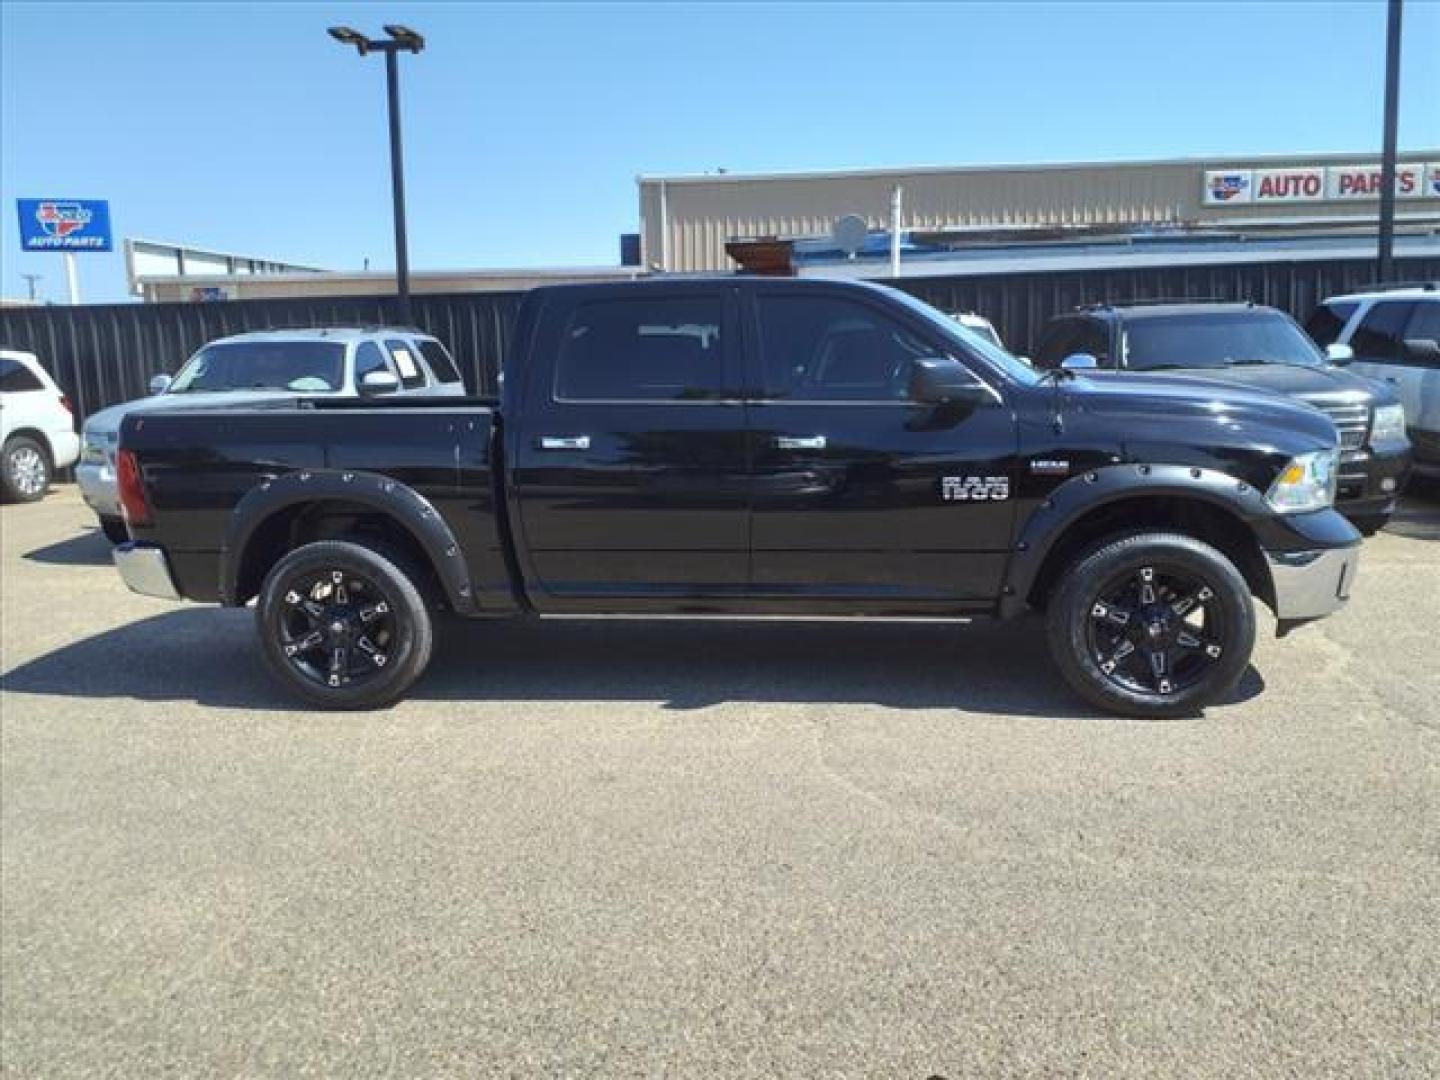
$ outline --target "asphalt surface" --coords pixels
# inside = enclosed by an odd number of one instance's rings
[[[1048,664],[1036,626],[656,621],[444,625],[437,660],[411,700],[385,712],[335,715],[298,711],[271,686],[253,649],[250,613],[169,604],[126,593],[72,488],[36,505],[1,508],[4,672],[0,703],[0,1061],[10,1077],[398,1076],[1164,1076],[1437,1076],[1440,1066],[1440,491],[1410,503],[1392,531],[1368,542],[1354,601],[1343,614],[1275,642],[1270,619],[1237,699],[1191,721],[1135,722],[1096,715],[1067,692]]]

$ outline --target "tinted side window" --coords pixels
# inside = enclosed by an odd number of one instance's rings
[[[725,396],[724,300],[719,296],[600,300],[578,305],[562,335],[556,363],[555,397],[562,400],[700,400]]]
[[[0,391],[9,392],[19,392],[41,390],[45,388],[39,378],[24,365],[12,359],[0,359]]]
[[[1305,323],[1304,328],[1309,336],[1322,348],[1335,342],[1339,337],[1345,325],[1358,307],[1358,302],[1328,303],[1320,305]]]
[[[365,375],[375,371],[391,371],[388,363],[381,349],[374,342],[366,341],[357,346],[355,357],[355,372],[354,379],[357,389]]]
[[[449,353],[438,341],[431,339],[420,339],[419,348],[435,377],[440,383],[454,383],[463,381]]]
[[[1082,321],[1070,350],[1071,353],[1087,353],[1095,357],[1102,367],[1108,366],[1110,362],[1109,329],[1108,324],[1092,319],[1087,319]]]
[[[1440,301],[1417,303],[1412,317],[1404,332],[1404,338],[1440,341]]]
[[[407,389],[414,389],[425,386],[426,381],[425,374],[414,354],[414,347],[406,341],[392,339],[387,341],[386,345],[399,374],[403,386]]]
[[[1411,314],[1414,304],[1405,302],[1380,302],[1373,305],[1364,317],[1352,338],[1351,343],[1357,359],[1368,360],[1390,360],[1400,358],[1402,334]]]
[[[907,397],[911,360],[934,355],[939,351],[882,313],[852,300],[830,297],[796,295],[758,297],[760,344],[765,395],[795,400],[897,400]]]

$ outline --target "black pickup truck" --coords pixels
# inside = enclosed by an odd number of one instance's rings
[[[136,592],[238,606],[255,600],[260,650],[279,679],[313,704],[357,708],[393,701],[422,674],[430,656],[437,609],[474,617],[616,613],[976,618],[1045,610],[1052,655],[1069,683],[1090,702],[1123,714],[1186,715],[1226,694],[1247,667],[1256,630],[1252,594],[1274,609],[1281,632],[1340,608],[1355,576],[1361,536],[1333,509],[1338,451],[1336,427],[1319,411],[1262,393],[1156,378],[1092,379],[1063,370],[1039,374],[923,303],[885,287],[835,282],[726,277],[538,288],[521,305],[499,399],[307,400],[129,416],[122,426],[116,470],[132,540],[114,553],[123,578]]]

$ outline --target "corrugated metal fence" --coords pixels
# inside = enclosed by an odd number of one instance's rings
[[[393,297],[358,297],[8,309],[0,313],[0,346],[35,352],[75,403],[82,417],[111,404],[145,395],[151,375],[174,371],[203,343],[228,334],[271,327],[380,324],[392,318]],[[1356,288],[1372,280],[1374,261],[1360,259],[1118,269],[900,280],[899,286],[947,311],[972,310],[990,317],[1014,352],[1029,353],[1046,319],[1086,302],[1155,297],[1249,299],[1279,307],[1303,319],[1322,298]],[[492,394],[521,294],[515,293],[453,293],[414,297],[416,323],[447,343],[473,392]],[[1398,275],[1411,279],[1440,279],[1440,258],[1397,259]]]

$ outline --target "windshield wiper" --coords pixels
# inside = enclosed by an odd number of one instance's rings
[[[1052,381],[1058,382],[1067,379],[1072,380],[1078,377],[1076,372],[1070,369],[1058,365],[1042,372],[1039,376],[1039,382]]]

